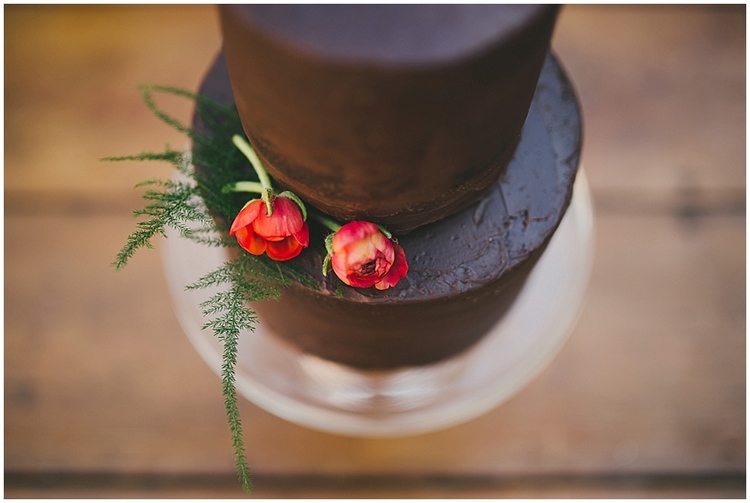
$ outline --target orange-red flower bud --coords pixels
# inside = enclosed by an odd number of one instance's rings
[[[403,249],[399,246],[392,243],[380,230],[374,223],[360,221],[354,221],[344,225],[335,233],[331,245],[330,256],[332,268],[338,277],[346,284],[353,287],[366,288],[374,286],[378,289],[386,289],[393,286],[407,274],[408,267]]]
[[[272,202],[272,214],[268,216],[266,206],[263,200],[259,199],[252,200],[239,212],[230,229],[230,235],[236,236],[239,245],[253,255],[260,255],[266,253],[269,258],[278,261],[289,260],[299,255],[303,249],[309,245],[309,228],[303,218],[300,207],[292,200],[283,196],[274,196]]]

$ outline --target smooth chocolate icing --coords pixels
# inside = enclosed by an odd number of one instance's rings
[[[219,8],[231,86],[246,133],[273,178],[314,206],[341,220],[370,220],[384,225],[399,234],[444,218],[479,200],[498,182],[513,155],[549,44],[558,6],[437,5],[325,5],[224,5]]]
[[[297,258],[318,286],[313,289],[294,282],[278,301],[266,301],[253,306],[271,332],[312,354],[359,368],[379,369],[428,364],[451,356],[469,347],[484,335],[512,305],[532,268],[543,252],[569,204],[578,165],[581,143],[581,125],[579,109],[573,89],[555,58],[547,56],[518,146],[501,180],[493,185],[482,200],[451,216],[397,237],[405,250],[410,267],[409,273],[396,287],[383,291],[344,287],[332,273],[325,279],[321,273],[322,255],[310,247]],[[223,57],[219,57],[210,70],[199,92],[222,102],[231,102],[232,92]],[[312,240],[323,240],[324,231],[312,227]],[[196,118],[194,126],[205,133],[206,127]],[[500,114],[495,119],[503,123],[505,116]],[[502,137],[498,142],[498,149],[502,148]]]

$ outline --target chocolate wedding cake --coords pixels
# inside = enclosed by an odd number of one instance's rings
[[[430,364],[458,354],[482,338],[512,305],[561,220],[570,201],[579,159],[581,140],[580,113],[572,87],[548,47],[559,7],[520,5],[226,5],[219,8],[224,45],[198,92],[221,102],[236,104],[246,135],[277,185],[294,192],[308,205],[340,221],[367,220],[387,227],[405,250],[410,271],[395,287],[385,290],[350,288],[333,275],[320,272],[325,253],[311,246],[296,258],[314,284],[291,283],[278,301],[265,301],[253,306],[268,331],[309,354],[357,368],[384,369]],[[322,240],[327,232],[310,224],[311,239]]]

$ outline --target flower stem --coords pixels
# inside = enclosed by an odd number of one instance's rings
[[[262,187],[261,196],[267,207],[267,213],[270,217],[272,213],[272,204],[273,188],[270,178],[253,148],[242,136],[234,134],[232,138],[233,143],[247,158],[250,162],[258,177]]]
[[[311,216],[320,223],[329,229],[335,232],[339,230],[343,226],[334,220],[327,217],[319,213],[315,212],[316,213],[311,213]]]
[[[262,194],[265,192],[265,188],[260,183],[251,181],[241,181],[228,186],[223,190],[226,192],[249,192]]]

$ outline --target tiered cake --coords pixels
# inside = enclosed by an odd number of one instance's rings
[[[316,286],[293,282],[278,301],[266,301],[253,306],[270,332],[310,354],[358,368],[381,369],[428,364],[459,354],[485,335],[511,306],[560,222],[571,199],[580,151],[580,115],[572,88],[548,48],[558,8],[554,6],[423,5],[324,5],[220,6],[224,50],[210,70],[199,92],[224,102],[235,102],[247,136],[276,184],[293,191],[309,205],[341,221],[364,220],[380,223],[392,231],[406,252],[410,272],[395,287],[385,290],[346,288],[333,274],[321,275],[323,255],[311,246],[297,258]],[[322,240],[326,231],[311,225],[311,238]]]

